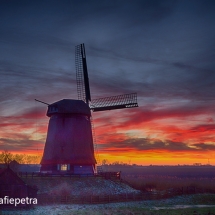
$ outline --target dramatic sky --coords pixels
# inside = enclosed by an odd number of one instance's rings
[[[47,106],[35,101],[34,98],[50,103],[66,98],[77,99],[75,64],[75,45],[85,43],[90,84],[92,98],[104,97],[136,92],[138,96],[139,108],[117,110],[93,113],[98,148],[101,160],[106,159],[110,162],[116,161],[146,165],[153,164],[178,164],[209,163],[215,165],[215,2],[211,0],[131,0],[76,0],[49,0],[18,0],[0,0],[0,151],[5,150],[16,153],[41,154],[44,146],[49,118],[45,116]]]

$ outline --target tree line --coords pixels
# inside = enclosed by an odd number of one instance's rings
[[[18,162],[20,164],[39,164],[41,160],[42,156],[40,155],[35,155],[19,154],[13,154],[9,152],[6,150],[2,152],[1,151],[0,158],[0,163],[4,164],[8,164],[12,161],[14,160]]]

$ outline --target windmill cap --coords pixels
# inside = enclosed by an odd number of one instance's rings
[[[51,115],[56,114],[82,114],[87,116],[91,116],[90,108],[89,107],[84,101],[80,100],[66,99],[62,99],[64,100],[61,100],[49,105],[48,108],[47,113],[46,115],[50,117]]]

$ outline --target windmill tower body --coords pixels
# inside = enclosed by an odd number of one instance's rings
[[[47,116],[50,117],[47,136],[43,157],[41,163],[41,172],[67,172],[77,174],[93,174],[94,172],[96,161],[94,155],[93,141],[91,125],[90,120],[91,114],[89,106],[84,102],[80,100],[64,99],[48,106]]]
[[[88,75],[87,69],[85,49],[84,44],[79,44],[76,48],[75,56],[78,97],[79,100],[65,99],[58,101],[52,104],[48,104],[47,116],[50,117],[46,141],[43,155],[41,163],[41,172],[60,173],[85,174],[95,174],[96,160],[94,154],[94,150],[91,120],[91,109],[93,112],[134,107],[138,107],[136,93],[122,95],[103,98],[99,99],[91,100]]]

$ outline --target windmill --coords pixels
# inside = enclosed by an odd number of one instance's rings
[[[93,112],[127,108],[138,107],[136,93],[114,96],[91,100],[86,58],[85,47],[83,43],[75,47],[75,56],[76,74],[77,84],[78,100],[70,99],[64,99],[51,104],[44,103],[48,105],[47,116],[50,117],[46,141],[43,155],[41,163],[41,172],[46,172],[57,173],[61,172],[65,173],[82,174],[92,174],[95,172],[96,162],[94,151],[91,115],[91,110]]]

